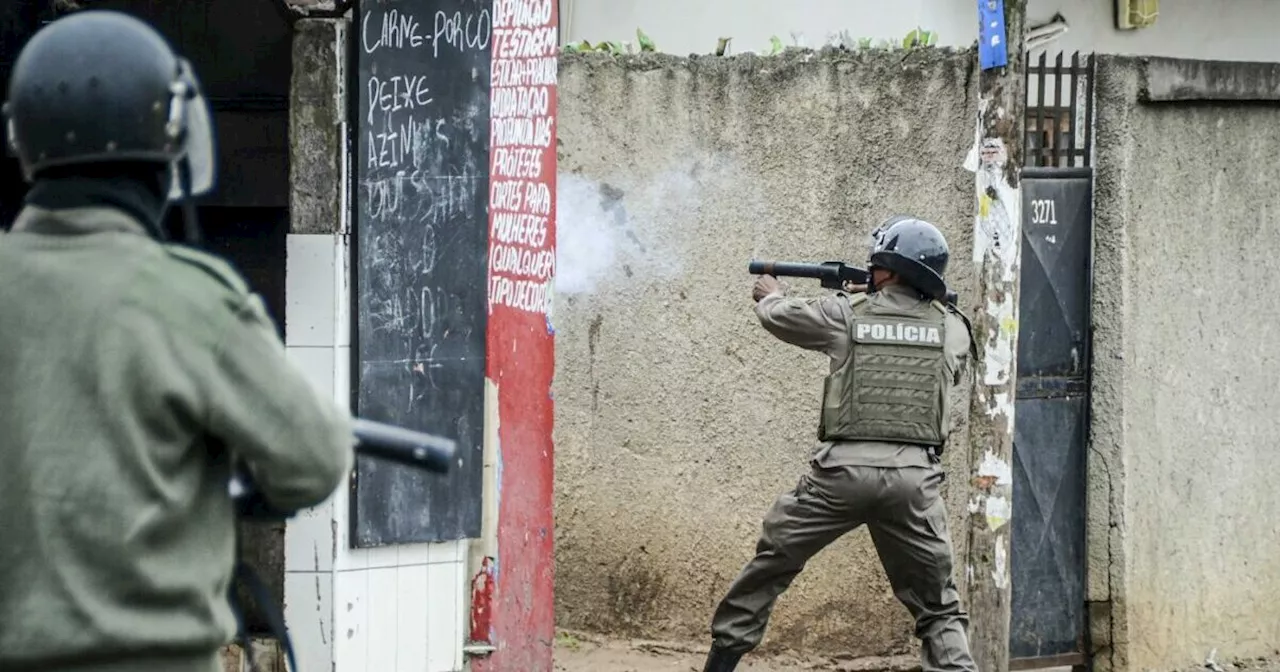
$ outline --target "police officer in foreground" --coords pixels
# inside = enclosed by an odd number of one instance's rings
[[[214,161],[209,113],[191,68],[146,24],[119,13],[85,10],[57,20],[34,35],[14,64],[4,117],[10,143],[31,185],[24,209],[0,242],[0,626],[0,671],[213,672],[221,669],[216,652],[233,638],[238,625],[228,602],[234,560],[235,512],[227,487],[234,468],[245,468],[268,505],[280,511],[294,511],[323,502],[343,480],[351,464],[354,440],[348,412],[321,396],[289,360],[260,300],[226,263],[167,238],[161,223],[171,203],[187,204],[187,234],[196,231],[188,199],[212,188]]]
[[[765,517],[755,556],[742,570],[715,611],[712,622],[713,644],[703,672],[732,672],[743,655],[760,644],[773,606],[812,556],[844,534],[866,524],[894,592],[915,619],[924,672],[976,670],[967,641],[967,621],[953,579],[953,559],[944,503],[938,490],[944,478],[939,458],[950,429],[949,391],[964,382],[963,371],[973,343],[967,319],[941,301],[946,294],[944,275],[949,255],[945,239],[934,225],[914,217],[896,216],[873,231],[870,255],[871,285],[812,299],[787,298],[775,277],[761,275],[753,288],[757,316],[765,329],[784,342],[828,355],[832,365],[825,381],[816,448],[810,469],[794,490],[780,496]]]

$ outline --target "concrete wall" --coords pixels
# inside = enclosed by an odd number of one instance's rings
[[[810,0],[799,2],[752,0],[562,0],[566,41],[635,40],[636,27],[643,28],[656,42],[660,50],[673,54],[710,53],[721,36],[732,36],[734,52],[767,50],[770,36],[777,35],[788,44],[793,44],[792,32],[800,33],[809,46],[820,47],[831,34],[846,30],[854,37],[901,39],[918,25],[939,33],[939,45],[970,47],[977,39],[977,19],[974,3],[955,0]],[[1115,29],[1114,0],[1026,0],[1029,26],[1045,22],[1060,12],[1071,27],[1049,50],[1173,56],[1192,58],[1271,61],[1280,60],[1280,43],[1273,39],[1273,27],[1280,22],[1280,4],[1269,0],[1232,0],[1223,3],[1200,0],[1162,0],[1155,25],[1136,31],[1119,31]]]
[[[825,358],[778,342],[760,328],[751,309],[749,258],[864,260],[866,234],[881,218],[899,211],[912,211],[942,224],[955,253],[951,276],[968,311],[973,307],[972,243],[974,179],[961,165],[974,140],[976,81],[973,53],[925,50],[911,53],[797,54],[774,58],[682,59],[660,55],[616,60],[605,55],[565,56],[562,61],[557,291],[553,320],[557,331],[556,409],[557,619],[558,627],[706,640],[711,609],[753,550],[762,516],[776,495],[796,485],[814,441]],[[915,651],[909,617],[892,596],[864,529],[834,544],[813,561],[777,606],[766,642],[824,652],[882,655]],[[964,476],[968,470],[964,430],[953,435],[947,492],[958,557],[965,555]],[[816,282],[796,281],[795,287],[816,294]]]
[[[1280,356],[1273,345],[1280,306],[1280,276],[1274,270],[1280,235],[1275,223],[1280,207],[1280,111],[1274,104],[1141,103],[1144,86],[1189,65],[1103,57],[1097,75],[1094,427],[1091,455],[1090,601],[1112,600],[1112,605],[1094,604],[1095,633],[1115,640],[1101,652],[1104,669],[1166,669],[1200,663],[1216,647],[1219,660],[1274,653],[1280,632],[1280,530],[1275,521],[1280,495],[1274,479],[1280,468],[1280,395],[1275,382]],[[1267,82],[1242,70],[1224,81],[1210,82],[1184,77],[1183,97],[1193,97],[1195,87],[1221,99],[1223,86],[1247,87]]]

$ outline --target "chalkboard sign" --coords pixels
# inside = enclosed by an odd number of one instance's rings
[[[487,300],[489,129],[492,0],[362,0],[353,30],[356,70],[350,91],[359,103],[352,106],[354,209],[357,269],[355,284],[356,324],[354,351],[356,408],[361,417],[446,436],[458,441],[459,459],[451,474],[438,476],[364,458],[357,459],[352,515],[352,543],[358,547],[479,537],[481,525]]]

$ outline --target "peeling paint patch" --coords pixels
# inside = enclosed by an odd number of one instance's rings
[[[1018,320],[1014,317],[1010,315],[1001,319],[1000,326],[1000,332],[1001,336],[1010,337],[1016,335],[1018,327]]]
[[[991,451],[987,451],[978,468],[978,475],[973,477],[973,487],[983,493],[991,493],[991,489],[1000,486],[1008,486],[1015,482],[1008,463],[1003,460]],[[976,499],[969,503],[969,513],[978,513],[979,505]],[[991,512],[991,504],[988,499],[986,506],[986,512]],[[981,493],[977,497],[985,499]]]
[[[982,505],[980,500],[974,499],[970,499],[967,507],[970,514],[976,514],[982,509]]]
[[[1006,392],[999,392],[987,397],[983,396],[983,400],[987,402],[987,411],[988,417],[1002,416],[1008,420],[1008,426],[1012,428],[1015,413],[1014,406],[1010,393]]]
[[[985,489],[991,489],[991,485],[1014,485],[1014,473],[1009,466],[1009,462],[1003,460],[990,450],[982,456],[982,462],[978,467],[978,478],[991,480],[987,481]]]
[[[501,442],[500,389],[496,378],[487,375],[485,382],[485,415],[484,460],[486,468],[492,468],[492,476],[486,475],[485,490],[485,498],[492,497],[492,503],[486,506],[484,517],[484,541],[488,555],[497,557],[497,537],[498,531],[497,510],[501,500],[503,481],[503,467]]]
[[[1002,140],[998,138],[991,138],[981,142],[979,153],[982,167],[985,168],[989,166],[1001,168],[1007,163],[1008,152]],[[1002,110],[1000,116],[1004,116]]]
[[[989,530],[996,531],[1007,525],[1012,515],[1010,502],[1004,496],[994,495],[986,499],[985,514]]]
[[[546,299],[545,318],[547,333],[554,337],[556,333],[553,325],[553,321],[555,298],[555,273],[553,268],[551,275],[547,281],[546,291],[547,295]]]
[[[1008,587],[1009,583],[1009,569],[1006,545],[1002,537],[997,537],[995,548],[995,556],[994,569],[992,573],[992,579],[997,588],[1002,590]]]
[[[496,581],[495,576],[494,561],[493,557],[485,557],[482,562],[481,568],[472,579],[470,638],[472,642],[492,643],[493,599]]]
[[[1009,381],[1009,375],[1014,359],[1013,345],[1017,330],[1016,305],[1007,292],[998,300],[989,300],[985,312],[997,321],[1000,327],[985,344],[986,364],[983,382],[987,385],[1002,385]]]
[[[981,166],[980,155],[980,149],[982,138],[982,125],[981,120],[991,101],[987,98],[982,98],[979,100],[977,113],[978,123],[975,128],[974,143],[968,153],[962,165],[967,170],[971,172],[977,172]]]
[[[496,502],[501,502],[504,483],[503,477],[504,465],[501,445],[499,444],[495,452],[495,498]]]

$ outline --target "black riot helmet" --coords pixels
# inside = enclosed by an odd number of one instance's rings
[[[871,235],[869,266],[873,268],[882,268],[896,273],[904,282],[930,298],[942,300],[948,295],[944,277],[949,258],[949,249],[945,238],[935,225],[913,216],[897,215],[886,220]]]
[[[27,182],[37,181],[44,170],[96,164],[95,173],[111,163],[153,163],[169,167],[172,177],[169,201],[183,201],[211,190],[215,176],[213,136],[208,106],[189,62],[177,55],[160,34],[145,23],[126,14],[103,10],[86,10],[67,15],[40,29],[22,49],[11,71],[8,97],[3,109],[9,145],[18,158]]]

